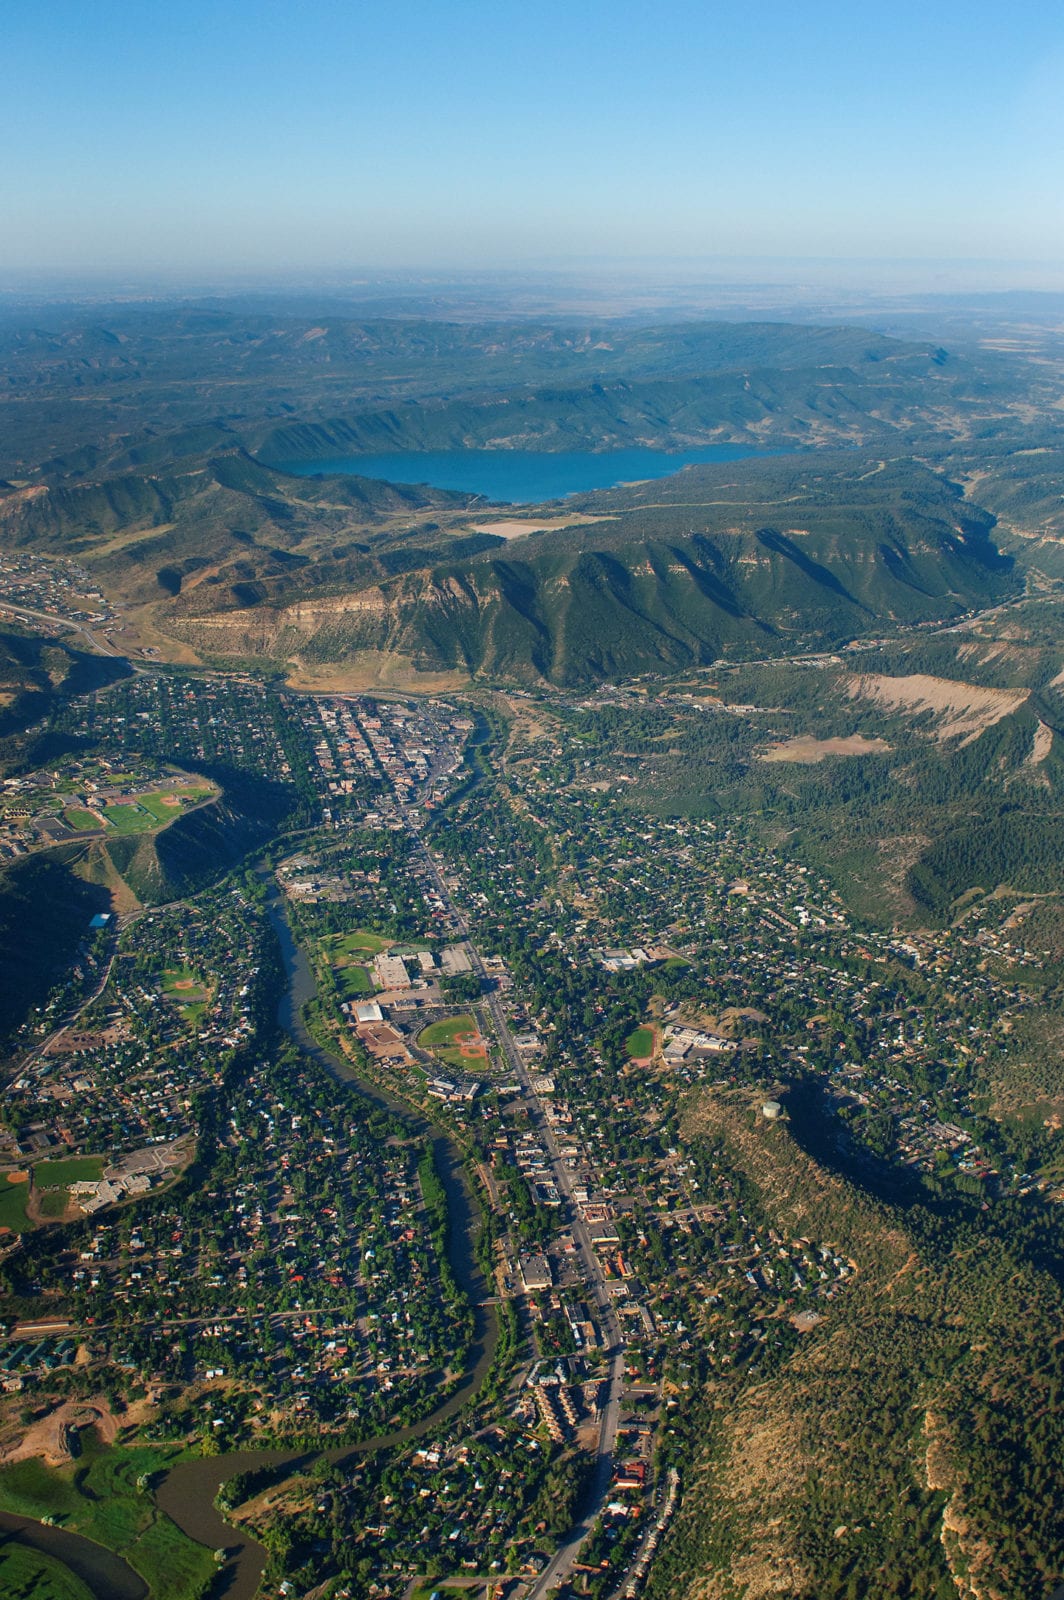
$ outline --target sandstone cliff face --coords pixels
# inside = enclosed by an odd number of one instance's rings
[[[168,631],[210,652],[239,655],[289,656],[314,639],[322,629],[334,629],[349,619],[382,618],[388,613],[388,602],[380,589],[375,587],[357,593],[297,602],[284,607],[262,606],[183,618],[170,623]]]

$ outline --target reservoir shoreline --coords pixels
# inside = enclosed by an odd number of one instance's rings
[[[689,466],[724,463],[779,455],[782,451],[730,444],[719,444],[672,451],[640,446],[602,451],[579,450],[555,451],[462,449],[434,451],[401,451],[267,463],[275,470],[299,477],[357,476],[398,485],[463,492],[493,504],[512,505],[542,504],[582,494],[668,477]]]

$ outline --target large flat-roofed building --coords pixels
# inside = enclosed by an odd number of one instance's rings
[[[382,954],[377,956],[373,964],[374,974],[380,988],[387,990],[407,988],[410,982],[409,975],[402,959],[396,955]]]
[[[545,1255],[521,1258],[520,1266],[523,1284],[526,1291],[537,1291],[551,1288],[553,1284],[553,1274],[550,1262]]]

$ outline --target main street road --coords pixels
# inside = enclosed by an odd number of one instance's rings
[[[525,1600],[539,1600],[568,1579],[581,1548],[608,1496],[624,1381],[624,1351],[621,1333],[604,1274],[573,1196],[571,1177],[546,1115],[544,1104],[514,1043],[499,993],[491,990],[486,1001],[507,1062],[520,1085],[532,1119],[549,1159],[556,1187],[566,1203],[570,1228],[587,1288],[596,1305],[609,1359],[606,1403],[602,1406],[595,1470],[579,1518],[529,1592]],[[474,972],[483,979],[486,974],[480,953],[469,940],[468,924],[456,906],[437,863],[421,838],[419,827],[409,808],[402,808],[413,839],[421,851],[439,895],[462,934]]]

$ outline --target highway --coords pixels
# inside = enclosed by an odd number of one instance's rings
[[[551,1165],[554,1182],[563,1200],[588,1294],[595,1306],[608,1358],[606,1400],[601,1410],[595,1469],[576,1522],[526,1596],[526,1600],[540,1600],[569,1578],[581,1547],[608,1498],[624,1382],[624,1350],[620,1327],[610,1298],[606,1280],[573,1195],[571,1177],[529,1073],[513,1041],[499,992],[492,988],[485,997],[503,1053],[524,1098]],[[480,953],[469,939],[469,925],[456,906],[439,868],[421,838],[418,823],[409,807],[402,808],[408,828],[423,857],[441,900],[456,923],[475,974],[484,980],[487,974]]]
[[[6,601],[0,601],[0,611],[6,611],[23,618],[47,623],[54,627],[62,628],[80,635],[92,649],[103,655],[113,657],[121,657],[121,652],[98,638],[96,634],[88,628],[72,619],[63,617],[56,613],[38,611]]]

